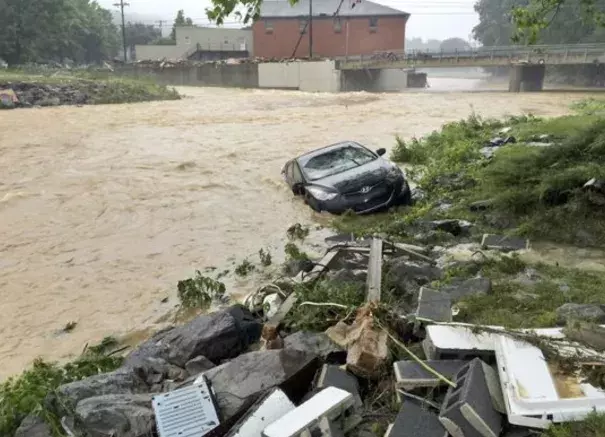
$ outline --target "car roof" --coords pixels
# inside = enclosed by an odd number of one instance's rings
[[[329,145],[306,153],[295,158],[296,161],[301,161],[306,162],[313,158],[317,156],[322,155],[330,151],[345,147],[346,145],[351,145],[368,149],[360,144],[354,141],[347,140],[335,143]]]

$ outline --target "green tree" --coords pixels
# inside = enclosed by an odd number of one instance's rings
[[[514,7],[511,13],[513,21],[516,25],[515,32],[512,37],[515,42],[525,41],[533,44],[541,39],[545,35],[553,36],[553,29],[562,26],[561,33],[569,33],[569,39],[580,41],[591,38],[595,33],[602,34],[598,29],[605,26],[605,0],[529,0],[527,4]],[[583,29],[576,29],[578,25]]]
[[[63,61],[68,58],[78,62],[97,62],[113,55],[118,43],[117,29],[112,22],[111,14],[96,3],[88,0],[0,0],[0,56],[12,65],[27,62]]]
[[[450,38],[442,41],[440,45],[440,50],[444,52],[465,51],[471,49],[470,44],[465,40],[460,38],[454,37],[456,38]]]
[[[141,45],[150,44],[162,38],[161,30],[152,25],[148,25],[143,23],[137,22],[133,23],[129,22],[126,27],[126,40],[130,47],[134,47],[136,45]]]
[[[176,27],[183,26],[193,26],[193,22],[191,18],[185,16],[184,10],[179,10],[177,13],[170,37],[172,40],[176,40]]]
[[[548,12],[542,7],[552,0],[539,0],[539,4],[534,0],[480,0],[475,4],[475,9],[479,15],[479,23],[473,30],[474,37],[486,46],[509,45],[513,43],[573,44],[605,41],[605,34],[598,18],[591,19],[585,15],[585,9],[584,0],[576,1],[561,1],[555,9]],[[605,0],[596,0],[595,6],[600,5],[605,5]]]

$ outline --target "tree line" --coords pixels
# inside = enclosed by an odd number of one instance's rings
[[[479,15],[479,23],[473,30],[474,38],[486,46],[504,46],[514,44],[536,43],[543,44],[575,44],[605,42],[605,29],[601,15],[605,9],[605,0],[542,0],[538,2],[534,0],[479,0],[475,5],[475,10]]]
[[[44,63],[49,62],[63,62],[69,60],[77,64],[86,64],[97,63],[116,57],[122,45],[122,35],[119,27],[115,24],[112,12],[99,6],[95,1],[87,0],[0,0],[0,57],[10,65],[17,65],[30,62]],[[180,10],[177,15],[169,38],[162,38],[161,30],[154,26],[138,22],[126,24],[126,40],[129,47],[139,44],[149,44],[154,43],[175,44],[175,27],[182,25],[193,25],[192,19],[185,17],[184,11]]]

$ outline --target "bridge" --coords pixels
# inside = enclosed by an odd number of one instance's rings
[[[576,45],[552,45],[483,47],[462,51],[445,52],[415,51],[403,51],[377,52],[371,55],[366,55],[340,58],[336,60],[336,69],[353,73],[360,70],[368,72],[389,69],[446,68],[465,67],[485,67],[510,66],[510,74],[509,91],[513,92],[542,90],[547,65],[576,65],[605,63],[605,44],[578,44]]]
[[[383,51],[368,55],[341,58],[337,59],[336,68],[340,70],[383,69],[433,68],[454,67],[484,67],[526,64],[551,65],[577,65],[582,64],[605,63],[605,44],[579,44],[575,45],[549,45],[482,47],[464,51],[437,52],[431,51]]]

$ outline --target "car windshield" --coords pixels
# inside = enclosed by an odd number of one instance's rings
[[[376,156],[368,150],[362,147],[350,144],[339,148],[329,150],[322,154],[314,156],[301,164],[308,180],[313,181],[337,174],[368,163],[375,160]]]

